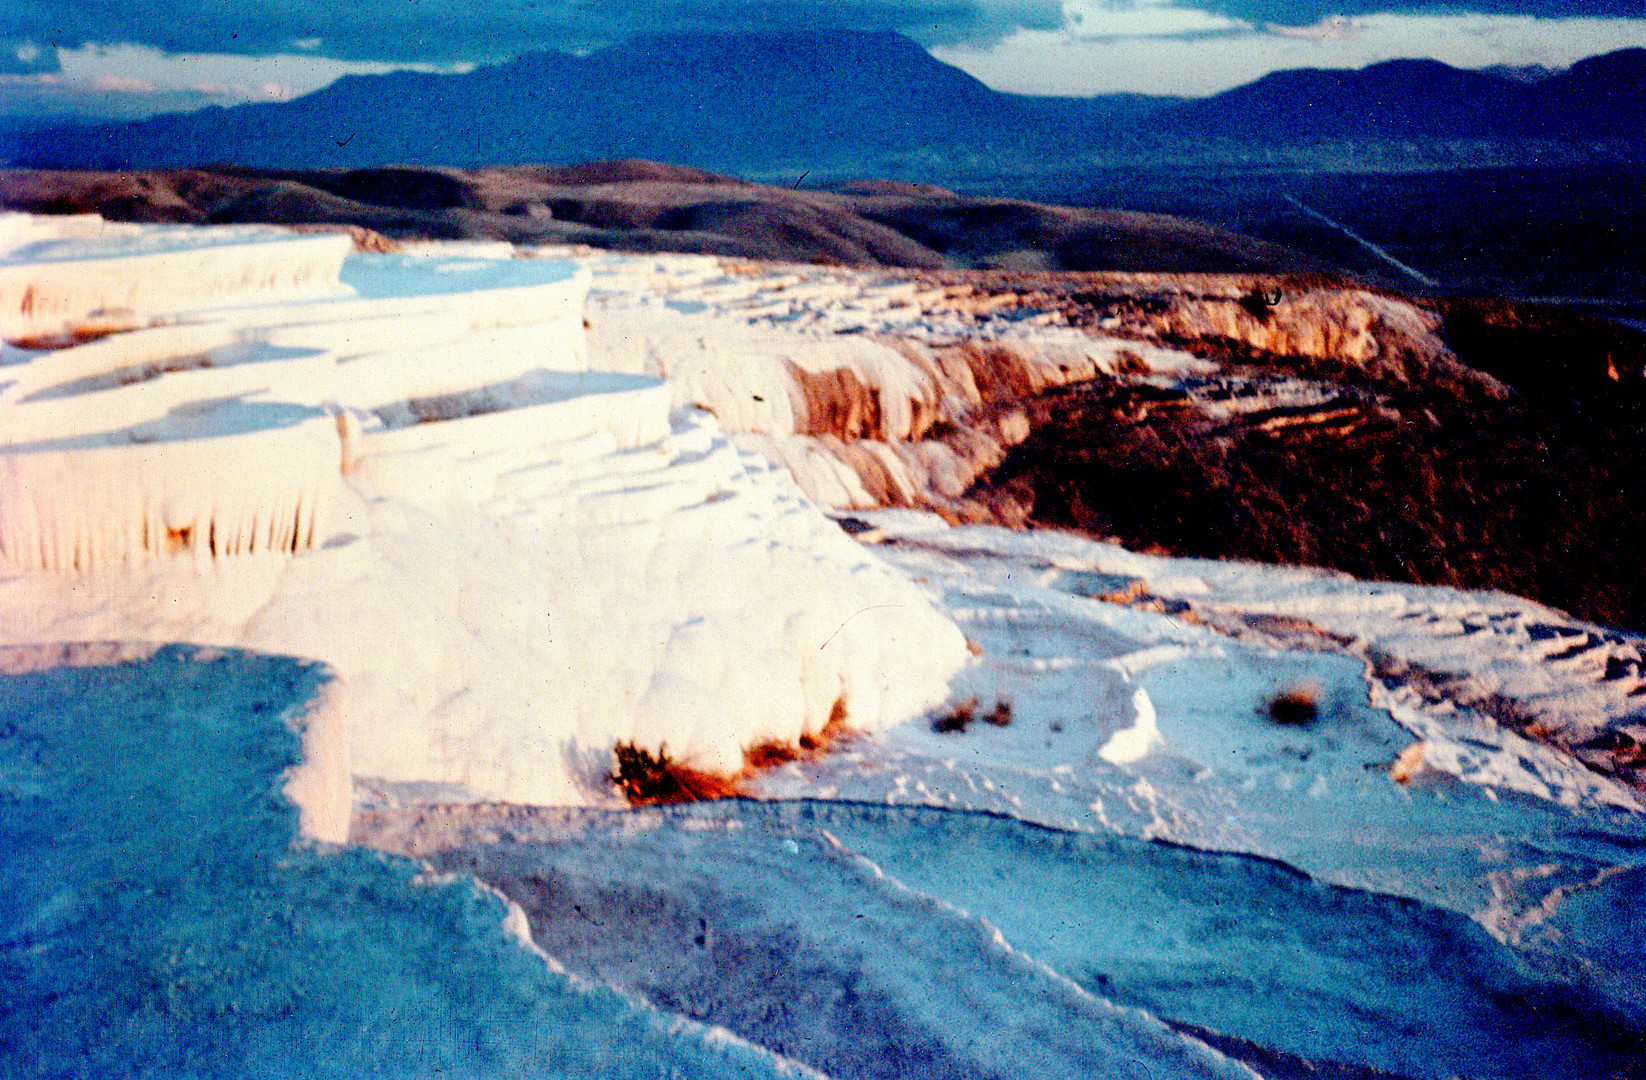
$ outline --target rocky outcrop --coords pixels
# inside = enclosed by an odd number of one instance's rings
[[[594,346],[628,369],[668,376],[680,402],[710,409],[748,447],[784,463],[814,500],[843,510],[902,505],[935,510],[953,520],[1063,526],[1175,553],[1318,564],[1374,578],[1505,589],[1605,622],[1646,625],[1646,574],[1630,553],[1646,542],[1632,477],[1644,467],[1627,426],[1640,401],[1646,348],[1639,336],[1564,314],[1478,304],[1421,302],[1315,276],[868,271],[701,260],[660,260],[622,285],[643,302],[616,304],[597,279],[590,310]],[[1547,353],[1512,348],[1520,326],[1535,330]]]
[[[1020,326],[1025,297],[1015,293],[990,294],[971,287],[931,286],[847,271],[791,267],[773,271],[678,258],[659,261],[643,285],[629,277],[618,294],[597,286],[590,302],[591,348],[614,368],[664,377],[674,388],[676,403],[706,408],[745,445],[783,462],[813,499],[842,510],[901,505],[937,509],[960,519],[977,515],[960,496],[1029,431],[1019,403],[1050,388],[1125,372],[1173,373],[1214,367],[1181,350],[1052,325],[1047,319]],[[636,293],[657,303],[630,304]],[[750,312],[742,326],[726,318]]]
[[[1046,393],[1024,405],[1033,433],[968,494],[1004,521],[1075,528],[1135,546],[1183,554],[1327,566],[1367,578],[1498,589],[1534,598],[1602,623],[1646,626],[1646,574],[1634,554],[1646,540],[1637,477],[1643,466],[1625,388],[1603,403],[1523,392],[1441,353],[1410,378],[1377,363],[1324,378],[1318,366],[1280,358],[1205,380],[1096,382]]]

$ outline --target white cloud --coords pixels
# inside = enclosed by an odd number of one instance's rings
[[[1282,36],[1324,41],[1331,40],[1342,40],[1354,37],[1360,30],[1362,25],[1360,20],[1339,14],[1324,17],[1316,23],[1306,26],[1287,26],[1272,24],[1265,24],[1264,31]]]
[[[257,84],[242,82],[206,82],[194,84],[189,89],[217,103],[241,103],[259,101],[286,101],[298,95],[291,85],[278,82],[267,81]]]
[[[152,94],[160,89],[153,81],[123,75],[111,75],[100,75],[88,80],[88,85],[99,92],[113,93]]]
[[[1097,40],[1116,37],[1140,37],[1212,34],[1249,29],[1250,24],[1196,8],[1180,7],[1166,0],[1068,0],[1064,3],[1065,31],[1074,40]]]
[[[71,75],[113,71],[137,74],[165,90],[211,86],[214,99],[221,103],[271,99],[266,87],[280,86],[282,99],[316,90],[346,74],[379,74],[412,66],[420,70],[452,70],[473,65],[417,65],[338,61],[318,56],[284,54],[262,57],[213,54],[166,54],[142,47],[124,46],[109,48],[91,48],[62,53],[63,70]]]
[[[346,73],[377,74],[414,65],[335,61],[319,56],[287,54],[264,57],[210,54],[168,54],[146,47],[122,45],[59,50],[60,70],[54,73],[4,74],[0,79],[0,114],[23,115],[60,112],[83,117],[135,118],[165,111],[185,111],[206,106],[289,100],[325,86]],[[422,70],[470,70],[473,64],[455,65],[415,65]]]
[[[1311,28],[1243,28],[1204,38],[1192,31],[1175,33],[1139,32],[1123,36],[1096,35],[1070,28],[1063,31],[1019,31],[991,48],[935,48],[933,55],[970,73],[996,89],[1020,93],[1080,96],[1118,92],[1192,96],[1210,95],[1256,79],[1273,70],[1305,67],[1354,69],[1393,58],[1433,58],[1460,68],[1536,64],[1562,68],[1588,56],[1632,46],[1646,46],[1646,19],[1543,19],[1526,16],[1377,14],[1355,18],[1340,34],[1318,24]],[[1169,20],[1148,21],[1158,13],[1146,12],[1133,25],[1162,26]],[[1152,1],[1142,6],[1151,10],[1163,6]]]

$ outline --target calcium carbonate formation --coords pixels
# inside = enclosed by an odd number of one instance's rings
[[[583,319],[590,269],[574,261],[519,256],[505,245],[445,245],[399,254],[355,254],[348,236],[267,230],[113,225],[94,218],[0,218],[0,642],[168,639],[319,658],[338,671],[354,775],[447,787],[464,797],[575,804],[607,798],[610,746],[627,739],[724,774],[740,771],[747,747],[815,733],[835,718],[864,729],[899,722],[938,703],[967,654],[961,634],[918,590],[826,520],[778,468],[729,444],[707,413],[673,407],[671,387],[652,375],[590,371]]]
[[[263,229],[191,229],[110,225],[94,218],[42,219],[11,215],[0,230],[0,318],[11,347],[0,402],[5,409],[0,496],[0,554],[30,569],[83,570],[188,550],[210,557],[309,548],[324,540],[326,515],[336,500],[341,475],[363,451],[359,411],[456,394],[518,378],[531,369],[580,367],[582,297],[588,281],[565,264],[480,262],[466,267],[387,263],[342,281],[351,240],[342,234],[298,235]],[[535,350],[482,340],[521,325],[529,326]],[[656,436],[666,423],[655,407],[634,437]],[[556,386],[536,386],[539,397],[576,397]]]

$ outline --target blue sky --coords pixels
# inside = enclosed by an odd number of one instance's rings
[[[1029,93],[1081,95],[1121,91],[1198,96],[1218,92],[1283,67],[1357,67],[1395,57],[1433,57],[1460,67],[1543,65],[1560,68],[1584,57],[1628,46],[1646,46],[1646,0],[993,0],[718,0],[712,4],[679,0],[244,0],[13,0],[0,7],[0,113],[71,111],[130,116],[215,103],[288,99],[317,88],[341,74],[415,66],[431,70],[458,70],[540,49],[586,51],[638,32],[839,27],[899,30],[998,89]]]

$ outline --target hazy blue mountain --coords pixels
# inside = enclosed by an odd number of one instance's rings
[[[935,60],[911,40],[892,34],[807,32],[757,35],[646,36],[584,57],[545,52],[461,75],[403,73],[348,77],[294,102],[219,108],[20,139],[21,154],[0,155],[55,166],[173,165],[221,161],[270,166],[556,162],[641,157],[723,170],[785,163],[803,169],[898,154],[1035,153],[1082,145],[1114,119],[1146,112],[1153,100],[1125,94],[1112,100],[1042,99],[998,93],[960,70]]]
[[[1549,129],[1587,136],[1622,136],[1637,140],[1646,138],[1646,48],[1631,48],[1583,60],[1565,71],[1533,87],[1533,106],[1540,122]]]
[[[1558,74],[1534,81],[1495,72],[1461,70],[1434,60],[1396,59],[1357,70],[1296,69],[1272,73],[1255,82],[1159,113],[1169,130],[1283,143],[1317,138],[1400,139],[1585,139],[1603,135],[1639,141],[1646,137],[1646,49],[1634,48],[1587,59]]]
[[[1502,64],[1494,64],[1476,70],[1485,74],[1494,75],[1518,82],[1530,84],[1542,81],[1558,73],[1561,69],[1541,64],[1514,65]]]
[[[1129,95],[1044,99],[998,92],[893,33],[799,32],[781,34],[649,35],[580,58],[550,51],[468,73],[349,76],[293,102],[211,108],[136,122],[0,131],[0,163],[115,168],[230,162],[267,167],[355,167],[390,164],[473,165],[644,158],[730,172],[887,170],[888,163],[938,176],[969,166],[1036,170],[1104,155],[1149,161],[1185,158],[1207,139],[1228,146],[1307,145],[1324,140],[1593,139],[1602,134],[1646,142],[1646,49],[1595,57],[1537,83],[1454,68],[1433,60],[1394,60],[1356,71],[1300,70],[1278,72],[1223,94],[1196,101]]]
[[[1175,109],[1171,121],[1185,129],[1282,143],[1298,137],[1374,137],[1391,138],[1520,135],[1531,88],[1499,76],[1457,69],[1435,60],[1392,60],[1357,70],[1298,69],[1272,73],[1252,83]]]

